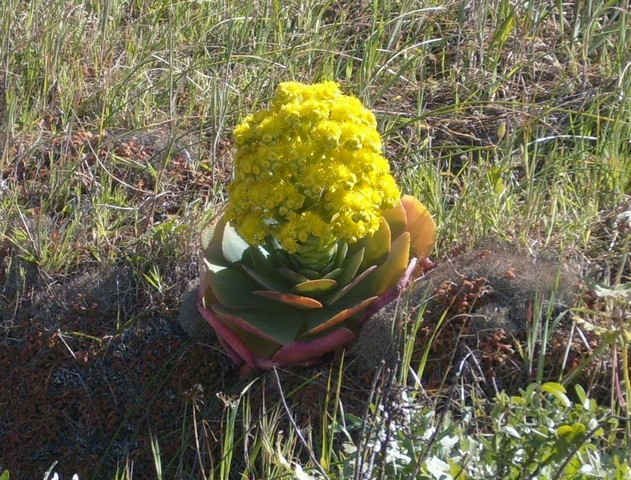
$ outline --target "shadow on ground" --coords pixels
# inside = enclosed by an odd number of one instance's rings
[[[0,391],[0,458],[15,478],[38,478],[56,461],[56,471],[68,476],[77,472],[81,478],[111,478],[127,459],[133,461],[134,478],[154,477],[151,437],[158,439],[166,471],[177,472],[184,464],[189,472],[203,451],[203,462],[214,463],[220,450],[222,421],[225,405],[217,394],[237,395],[246,383],[219,349],[212,332],[196,322],[190,293],[183,305],[184,329],[195,334],[192,340],[176,320],[177,309],[149,303],[131,268],[122,266],[96,270],[53,282],[40,276],[35,270],[23,265],[6,273],[0,300],[0,368],[4,387]],[[363,415],[376,373],[384,360],[396,370],[398,343],[406,340],[395,334],[406,330],[421,310],[425,316],[418,332],[412,363],[416,368],[426,353],[428,360],[422,379],[427,392],[440,391],[444,386],[464,384],[491,396],[497,388],[516,389],[533,380],[534,373],[517,351],[535,322],[534,301],[542,298],[549,314],[558,319],[558,337],[547,355],[559,355],[559,349],[567,345],[568,321],[564,313],[576,299],[580,281],[578,272],[551,259],[537,259],[495,244],[452,257],[415,285],[401,302],[389,306],[371,319],[345,359],[346,371],[341,393],[346,412]],[[341,355],[335,355],[335,360],[312,368],[281,372],[281,381],[295,419],[302,425],[319,425],[330,375],[336,370]],[[279,399],[275,376],[264,374],[251,392],[255,409],[263,392],[270,403]],[[586,353],[579,343],[570,345],[570,362]],[[194,429],[202,431],[202,448],[195,448]],[[393,317],[399,319],[398,328],[392,329]]]
[[[95,477],[110,478],[118,463],[128,457],[133,459],[138,478],[153,471],[149,443],[151,434],[160,439],[162,451],[167,458],[175,458],[181,445],[182,422],[191,403],[190,392],[201,387],[207,392],[223,390],[233,379],[230,367],[211,338],[204,342],[191,342],[170,316],[143,306],[144,300],[130,268],[122,267],[82,274],[63,283],[50,284],[31,272],[26,283],[9,278],[4,288],[0,312],[4,334],[0,339],[0,365],[3,386],[0,393],[0,464],[11,471],[13,478],[40,478],[54,461],[59,462],[56,471],[67,474],[78,473],[81,479]],[[208,415],[208,423],[220,422],[221,412],[219,408],[216,419]],[[29,289],[14,288],[21,283],[31,285]]]

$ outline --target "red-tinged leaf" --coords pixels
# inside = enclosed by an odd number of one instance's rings
[[[222,337],[217,334],[217,338],[220,344],[224,351],[237,366],[244,365],[243,360],[232,348]]]
[[[327,353],[342,347],[355,339],[355,335],[349,330],[345,328],[339,328],[324,336],[307,341],[297,341],[283,347],[272,357],[272,362],[280,366],[302,363],[319,358]]]
[[[418,200],[414,197],[405,194],[401,199],[401,203],[406,212],[407,218],[407,224],[406,229],[411,235],[411,248],[414,255],[420,258],[426,257],[430,254],[435,242],[436,234],[436,227],[435,223],[426,207]]]
[[[268,358],[282,346],[273,338],[243,319],[237,314],[227,313],[217,306],[213,306],[212,310],[216,317],[236,334],[242,342],[253,354],[256,362],[258,357],[264,357]]]
[[[383,211],[382,216],[385,218],[389,225],[392,239],[396,238],[402,234],[406,230],[407,218],[406,211],[400,201],[399,203],[392,208]]]
[[[332,328],[358,313],[367,307],[379,298],[378,296],[374,296],[363,301],[357,305],[343,310],[339,312],[328,320],[307,331],[307,335],[315,335],[324,331]]]
[[[379,296],[378,300],[370,305],[366,310],[362,312],[361,318],[359,318],[359,325],[363,324],[367,319],[386,305],[397,298],[404,289],[408,287],[419,262],[417,257],[412,257],[405,271],[395,286],[392,287],[383,294]]]
[[[277,301],[290,306],[300,309],[316,309],[323,308],[323,304],[319,301],[313,298],[289,293],[283,293],[271,290],[257,290],[252,292],[262,297]]]
[[[333,279],[320,278],[320,279],[309,280],[300,283],[294,286],[294,290],[299,293],[306,294],[317,294],[324,293],[332,289],[337,285],[337,281]]]
[[[235,326],[258,337],[274,342],[274,338],[243,319],[237,313],[231,313],[217,305],[212,305],[210,309],[215,315],[219,319],[225,324],[229,326]]]
[[[201,307],[199,310],[202,316],[212,327],[220,338],[229,345],[233,352],[237,354],[248,366],[255,368],[256,365],[254,356],[241,340],[235,332],[234,332],[219,320],[213,312],[205,308]]]

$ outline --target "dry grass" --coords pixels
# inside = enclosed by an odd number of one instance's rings
[[[224,200],[232,162],[230,129],[248,112],[265,103],[278,81],[335,79],[375,110],[394,171],[407,192],[417,195],[435,215],[441,230],[434,257],[440,265],[431,303],[417,301],[410,311],[398,367],[376,378],[395,389],[410,382],[409,366],[429,389],[423,401],[440,403],[455,390],[490,394],[508,384],[514,391],[533,380],[579,381],[620,416],[629,415],[631,386],[624,376],[628,307],[615,296],[596,296],[596,285],[623,292],[631,277],[628,217],[631,188],[631,13],[628,2],[401,1],[323,2],[124,1],[78,2],[9,0],[0,6],[0,369],[5,372],[0,400],[0,471],[7,467],[16,478],[40,475],[56,460],[58,472],[81,472],[81,478],[132,478],[155,478],[158,462],[166,478],[230,477],[226,441],[232,438],[234,470],[260,479],[288,474],[272,446],[280,424],[291,432],[271,376],[240,397],[244,385],[211,339],[197,343],[186,338],[174,321],[184,291],[196,275],[197,226]],[[337,364],[281,375],[285,396],[326,460],[335,449],[326,434],[339,400],[358,416],[363,412],[375,378],[358,357],[346,358],[343,381],[336,385]],[[577,280],[582,295],[563,302],[570,310],[560,321],[544,301],[550,292],[566,292]],[[502,321],[503,312],[520,327],[494,326],[482,337],[471,318],[482,315]],[[511,246],[491,249],[497,264],[484,264],[473,249],[486,237]],[[573,265],[579,272],[558,289],[550,287],[558,265]],[[293,433],[286,432],[288,457],[310,458]],[[524,280],[501,299],[491,297],[512,274]],[[551,258],[546,281],[525,253]],[[216,398],[219,391],[241,398],[239,406]],[[429,312],[421,324],[411,313],[417,306]],[[240,432],[257,431],[247,450]],[[267,413],[255,414],[265,398]],[[459,367],[468,375],[452,377]]]

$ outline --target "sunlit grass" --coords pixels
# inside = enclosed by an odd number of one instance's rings
[[[117,319],[115,334],[153,313],[171,316],[188,281],[194,278],[197,226],[225,200],[232,159],[231,129],[249,112],[265,104],[279,81],[334,79],[375,110],[389,159],[404,190],[424,202],[437,220],[440,234],[433,258],[446,262],[455,249],[470,249],[485,238],[500,239],[530,252],[552,252],[559,260],[580,259],[587,283],[626,292],[629,284],[628,231],[614,229],[616,214],[628,207],[631,188],[631,13],[628,2],[556,2],[372,0],[363,2],[291,1],[178,1],[118,0],[78,2],[4,0],[0,8],[0,272],[18,272],[0,280],[16,284],[0,293],[0,327],[5,339],[14,336],[13,311],[25,301],[31,267],[52,286],[97,265],[125,265],[131,267],[145,301],[130,317]],[[345,366],[335,363],[327,380],[324,413],[316,425],[293,424],[278,397],[261,399],[262,392],[239,381],[221,402],[210,391],[183,407],[179,457],[165,459],[161,432],[149,432],[156,478],[287,478],[307,471],[316,478],[358,478],[366,464],[384,478],[418,478],[390,471],[385,459],[368,446],[371,427],[349,414],[344,406]],[[434,393],[423,390],[424,354],[413,356],[415,334],[424,321],[422,315],[407,320],[402,359],[396,371],[383,372],[368,401],[366,417],[393,401],[385,389],[397,384],[422,410],[423,426],[454,434],[456,425],[441,414],[445,396],[456,417],[473,408],[480,421],[468,420],[466,434],[481,439],[497,428],[502,409],[485,398],[453,401],[455,386]],[[600,347],[572,373],[566,370],[556,380],[570,384],[592,365],[606,364],[610,414],[621,422],[629,415],[628,339],[624,327],[629,305],[614,295],[601,300],[599,309],[579,304],[573,313],[577,319],[612,331]],[[554,318],[538,305],[543,324],[532,325],[522,356],[537,380],[544,380],[546,343],[555,335]],[[149,472],[134,472],[133,458],[120,458],[117,473],[107,470],[107,451],[94,474],[123,479],[142,478]],[[211,431],[206,422],[209,411],[223,415],[221,431]],[[425,457],[436,443],[410,437]],[[630,445],[629,422],[617,432],[620,445]],[[359,440],[357,457],[341,452],[342,444]],[[307,378],[293,391],[285,391],[287,400],[315,379]],[[262,377],[278,395],[273,375]],[[566,478],[560,465],[551,478]],[[192,450],[196,462],[187,465]]]

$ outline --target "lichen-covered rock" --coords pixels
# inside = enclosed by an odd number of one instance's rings
[[[359,358],[362,366],[376,366],[382,361],[395,362],[400,351],[402,323],[416,320],[419,311],[423,309],[423,321],[431,330],[447,310],[446,321],[455,318],[466,325],[466,332],[477,337],[489,336],[500,330],[508,335],[518,337],[525,334],[537,313],[561,315],[573,305],[580,290],[581,278],[579,268],[570,261],[563,261],[551,252],[534,255],[511,245],[487,242],[480,247],[442,262],[411,286],[399,300],[386,306],[367,321],[357,342],[351,352]]]
[[[198,340],[203,340],[212,337],[212,331],[209,325],[202,317],[197,307],[198,297],[198,290],[199,286],[198,282],[192,282],[183,297],[180,309],[178,314],[177,321],[179,325],[189,337]]]

